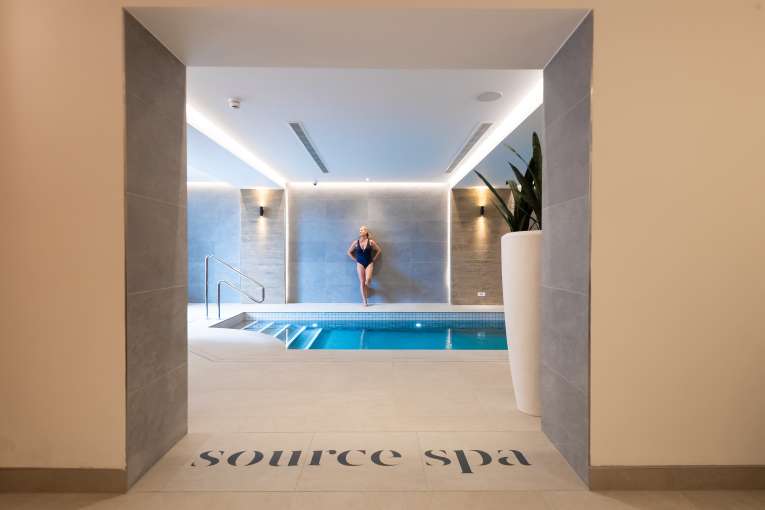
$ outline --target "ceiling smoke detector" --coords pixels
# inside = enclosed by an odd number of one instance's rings
[[[241,105],[241,101],[239,98],[233,97],[228,99],[228,106],[232,109],[240,109]]]
[[[480,94],[475,98],[480,102],[492,102],[498,100],[502,97],[502,93],[497,91],[487,91]]]

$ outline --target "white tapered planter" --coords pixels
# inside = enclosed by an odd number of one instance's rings
[[[541,262],[542,231],[513,232],[501,237],[501,260],[504,310],[510,365],[516,401],[519,411],[535,416],[541,415],[540,364],[540,340]]]

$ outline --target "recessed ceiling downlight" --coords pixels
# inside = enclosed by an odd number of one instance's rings
[[[481,102],[492,102],[498,100],[502,97],[502,93],[497,91],[487,91],[483,92],[476,97],[477,100]]]

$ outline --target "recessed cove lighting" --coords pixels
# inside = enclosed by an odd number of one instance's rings
[[[524,98],[508,113],[507,117],[494,127],[490,133],[480,139],[464,158],[460,160],[452,172],[448,182],[450,187],[454,187],[472,170],[498,145],[533,112],[543,103],[543,82],[541,78],[532,86]]]
[[[500,92],[496,91],[485,91],[478,95],[476,99],[481,102],[491,102],[499,100],[504,95]]]
[[[187,123],[238,158],[258,172],[262,174],[275,183],[280,187],[284,188],[286,182],[282,175],[275,170],[267,163],[234,138],[223,129],[191,105],[187,103],[186,108],[186,115]]]

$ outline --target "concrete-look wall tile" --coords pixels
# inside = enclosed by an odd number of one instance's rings
[[[289,191],[290,195],[289,214],[292,219],[299,222],[308,221],[320,221],[326,219],[327,215],[327,201],[306,196],[301,193],[297,193],[293,191]]]
[[[131,15],[125,14],[125,63],[126,95],[134,95],[143,99],[154,114],[172,120],[185,118],[185,95],[186,73],[184,65]]]
[[[129,483],[131,484],[153,465],[168,450],[187,433],[188,411],[188,376],[187,363],[176,368],[137,390],[127,394],[127,467]]]
[[[567,113],[557,119],[553,124],[546,126],[546,157],[544,161],[545,183],[543,190],[543,205],[547,207],[575,198],[589,194],[590,178],[590,140],[591,136],[590,101],[588,95]]]
[[[290,262],[290,300],[296,302],[358,302],[360,298],[356,266],[348,257],[347,252],[358,236],[358,229],[361,224],[368,226],[373,237],[382,249],[382,255],[375,264],[373,285],[370,294],[370,302],[443,302],[447,300],[445,276],[445,265],[447,256],[446,187],[408,189],[396,187],[386,188],[337,188],[320,186],[316,188],[289,188]],[[434,266],[440,273],[440,278],[430,278]]]
[[[589,472],[589,353],[590,217],[590,157],[591,135],[590,102],[592,58],[593,17],[590,12],[544,69],[544,111],[545,119],[543,220],[544,226],[542,253],[542,428],[583,480],[587,481]]]
[[[208,255],[215,255],[235,266],[240,266],[240,206],[239,191],[233,188],[204,186],[188,186],[187,220],[188,230],[188,281],[190,302],[202,302],[204,298],[204,258]],[[215,284],[222,279],[237,281],[239,277],[216,262],[211,262],[209,278],[210,286],[210,299],[215,300]],[[234,290],[223,287],[221,299],[225,302],[240,302],[240,297]]]
[[[319,262],[325,260],[325,254],[329,251],[326,247],[326,242],[307,241],[299,240],[297,241],[290,241],[289,254],[290,264],[305,262]]]
[[[131,484],[180,439],[187,431],[187,340],[186,327],[188,270],[186,189],[185,90],[185,67],[129,14],[125,13],[126,131],[126,237],[125,241],[126,301],[126,453],[128,480]]]
[[[582,197],[549,207],[543,209],[544,229],[542,256],[542,284],[549,287],[558,288],[585,294],[589,293],[590,240],[589,235],[590,215],[588,197]]]
[[[419,241],[434,242],[443,242],[447,238],[446,232],[448,225],[442,219],[433,221],[434,220],[417,221],[414,225],[414,232],[415,240]]]
[[[368,217],[368,206],[366,201],[350,199],[338,199],[326,202],[326,219],[331,220],[343,221],[347,222],[354,218],[364,218]]]
[[[425,195],[419,199],[416,198],[411,201],[411,211],[412,217],[417,219],[417,221],[437,221],[442,220],[446,215],[446,197]]]
[[[387,222],[383,220],[370,221],[368,226],[374,239],[385,246],[389,246],[394,243],[413,241],[418,241],[418,221],[408,220],[403,220]]]
[[[578,391],[563,379],[553,370],[543,363],[541,367],[542,409],[542,424],[543,430],[555,445],[565,445],[569,450],[578,445],[581,449],[575,453],[572,458],[566,458],[580,476],[589,463],[589,411],[588,396]],[[574,462],[580,462],[586,460],[585,466],[574,465]]]
[[[377,198],[371,197],[368,202],[368,217],[370,221],[375,222],[397,220],[412,221],[417,217],[414,213],[413,207],[416,201],[414,199],[386,198]]]
[[[413,250],[412,251],[411,258],[412,262],[440,262],[445,260],[446,256],[446,245],[443,241],[439,242],[420,241],[412,243]]]
[[[568,383],[583,394],[587,394],[589,390],[589,300],[588,295],[542,287],[542,358],[545,364],[555,371]]]
[[[310,254],[312,258],[321,260],[322,258],[327,263],[352,263],[351,259],[348,256],[348,251],[353,241],[354,240],[339,236],[327,239],[327,241],[323,243],[321,249]]]
[[[126,238],[126,273],[127,293],[185,285],[187,281],[186,209],[135,195],[127,195]]]
[[[544,103],[545,125],[550,125],[561,116],[565,114],[585,96],[589,96],[591,88],[592,62],[593,16],[590,12],[544,69]]]
[[[132,392],[181,365],[187,362],[187,295],[185,286],[126,295],[126,333],[129,340],[126,347],[127,369],[127,391]]]
[[[184,205],[186,201],[186,158],[185,125],[167,118],[157,116],[142,98],[128,94],[126,98],[126,163],[129,170],[126,174],[126,188],[128,192],[142,195],[178,205]]]

